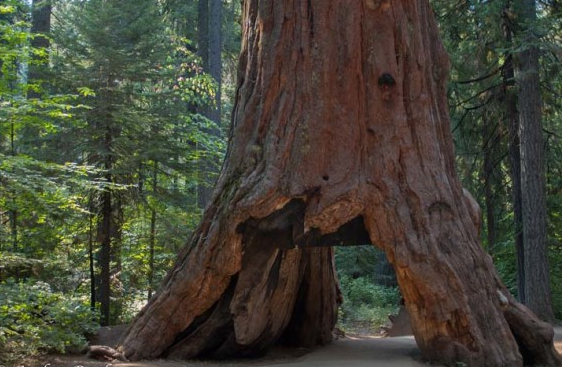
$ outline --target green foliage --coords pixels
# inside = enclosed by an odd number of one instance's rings
[[[0,362],[10,362],[25,357],[51,352],[63,353],[69,350],[80,351],[86,344],[86,336],[95,332],[98,326],[93,320],[95,319],[87,304],[81,299],[65,294],[53,292],[48,284],[41,282],[24,282],[18,283],[11,280],[0,284]]]
[[[336,248],[336,262],[339,276],[346,275],[351,277],[366,276],[374,273],[376,265],[384,258],[384,254],[373,246],[367,245],[363,246],[341,247]]]
[[[396,287],[394,271],[382,251],[371,245],[362,246],[337,247],[335,258],[342,293],[344,301],[340,309],[340,319],[341,327],[349,331],[370,332],[378,332],[380,327],[388,322],[388,315],[396,312],[400,298],[400,290]]]
[[[454,2],[443,0],[431,0],[441,31],[441,35],[451,60],[450,80],[448,89],[451,120],[455,142],[457,166],[463,185],[469,189],[481,206],[483,214],[482,241],[485,248],[489,251],[502,278],[512,293],[516,293],[517,263],[514,240],[515,235],[510,172],[509,145],[512,140],[509,133],[509,125],[513,110],[509,103],[517,102],[517,88],[513,71],[513,55],[530,46],[537,46],[540,50],[540,70],[542,101],[542,120],[546,152],[547,207],[548,215],[548,238],[554,308],[558,318],[562,315],[560,280],[562,276],[562,271],[559,266],[562,222],[562,190],[562,164],[562,143],[560,131],[562,131],[561,99],[562,76],[560,65],[560,38],[562,34],[560,19],[560,8],[556,3],[544,2],[537,4],[537,17],[528,24],[518,24],[517,14],[519,2],[505,0],[493,1]]]
[[[400,294],[397,288],[380,286],[375,284],[362,276],[354,279],[347,276],[341,276],[340,281],[341,285],[344,290],[345,299],[351,304],[357,305],[366,304],[376,307],[393,307],[397,306],[400,298]]]
[[[25,68],[37,64],[45,64],[45,54],[31,46],[32,37],[27,30],[29,26],[24,20],[21,9],[26,7],[19,1],[8,1],[1,8],[4,16],[0,18],[0,64],[2,68],[0,76],[0,220],[0,249],[7,249],[9,244],[12,250],[37,255],[51,251],[60,240],[60,226],[71,217],[75,217],[80,211],[84,211],[81,201],[85,190],[96,189],[103,185],[89,181],[88,176],[94,172],[93,168],[72,163],[60,164],[46,160],[41,145],[46,139],[57,131],[66,127],[79,125],[73,114],[87,108],[76,102],[77,95],[71,94],[47,94],[37,85],[32,84],[25,78]],[[26,98],[27,93],[31,90],[39,94],[41,98]]]
[[[17,213],[17,218],[24,226],[19,225],[15,234],[12,229],[5,226],[0,226],[0,233],[5,233],[0,239],[0,249],[7,249],[9,244],[16,250],[35,256],[41,256],[53,250],[64,238],[61,228],[64,224],[80,219],[86,211],[84,207],[84,197],[89,190],[101,190],[105,186],[103,182],[96,182],[89,180],[88,174],[95,172],[91,167],[68,164],[63,165],[44,162],[24,155],[12,156],[7,156],[0,153],[0,180],[3,184],[0,188],[0,208],[9,212]]]
[[[364,329],[368,331],[375,331],[381,326],[388,322],[388,315],[396,312],[400,298],[400,293],[397,287],[387,287],[375,284],[370,280],[364,277],[353,278],[345,275],[340,275],[340,283],[344,301],[340,313],[340,321],[344,327],[352,330],[357,328]]]
[[[494,249],[494,252],[492,256],[497,272],[511,294],[516,297],[517,295],[517,266],[515,248],[513,240],[506,240],[506,241],[498,243]]]
[[[20,1],[10,0],[3,2],[0,6],[0,94],[4,96],[0,101],[0,111],[5,108],[8,103],[5,98],[7,91],[14,95],[18,92],[24,92],[25,83],[21,83],[19,69],[22,63],[27,62],[31,62],[30,47],[30,42],[31,36],[25,30],[28,24],[23,17],[19,9],[22,5]]]
[[[112,195],[112,230],[111,274],[113,322],[127,322],[146,301],[148,288],[156,288],[200,218],[201,210],[197,204],[197,192],[202,177],[215,178],[218,167],[209,165],[201,166],[200,161],[221,162],[226,147],[222,128],[197,113],[201,106],[214,103],[216,82],[202,71],[192,43],[184,37],[195,37],[196,30],[188,26],[197,15],[191,3],[140,1],[135,2],[77,1],[59,0],[55,6],[49,50],[32,48],[29,19],[29,6],[21,0],[6,0],[0,7],[0,253],[1,278],[11,277],[27,282],[28,292],[47,292],[39,284],[49,284],[55,296],[75,294],[90,298],[89,249],[93,250],[94,276],[99,278],[99,243],[102,236],[100,209],[104,192]],[[10,339],[11,354],[20,354],[25,343],[30,344],[30,352],[60,349],[60,343],[47,334],[31,330],[19,339]],[[27,71],[41,67],[42,80],[29,80]],[[234,55],[238,46],[233,41],[240,33],[229,35],[228,52]],[[230,1],[228,14],[240,13],[239,3]],[[153,236],[154,260],[151,265],[148,249]],[[19,283],[10,283],[6,289],[19,289]],[[149,285],[148,272],[154,274]],[[150,229],[153,216],[156,224]]]
[[[200,162],[210,156],[221,160],[225,150],[224,138],[210,132],[219,130],[212,122],[195,112],[198,106],[209,104],[214,98],[216,86],[212,78],[203,72],[189,40],[173,32],[172,20],[183,5],[168,2],[163,10],[154,1],[119,2],[91,1],[83,4],[65,0],[57,5],[57,23],[53,30],[54,47],[58,52],[52,57],[57,79],[53,84],[61,91],[79,89],[81,96],[80,101],[86,101],[92,107],[79,115],[85,124],[61,131],[54,136],[65,146],[75,146],[72,150],[59,155],[70,157],[82,156],[88,164],[100,169],[93,177],[111,184],[109,190],[89,195],[93,229],[99,236],[92,236],[97,250],[100,237],[111,236],[112,270],[113,313],[111,322],[124,322],[132,316],[147,297],[148,274],[153,274],[152,288],[156,287],[175,255],[200,217],[201,209],[197,207],[197,190],[202,169]],[[106,193],[111,196],[111,212],[103,212],[104,204],[109,202]],[[111,216],[110,228],[102,226],[104,216]],[[148,250],[153,245],[155,254],[154,263],[150,262]],[[150,220],[154,214],[156,222],[153,227]],[[217,167],[204,167],[216,173]],[[124,188],[116,192],[115,185]]]
[[[559,280],[562,279],[562,246],[559,242],[551,245],[549,253],[550,257],[551,273],[551,280],[552,302],[555,316],[558,320],[562,320],[562,282]]]

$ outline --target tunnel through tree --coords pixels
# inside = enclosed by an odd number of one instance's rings
[[[129,358],[255,356],[276,343],[313,347],[330,341],[340,299],[331,246],[343,241],[367,241],[379,245],[395,269],[418,346],[426,359],[450,364],[460,362],[479,367],[510,367],[533,363],[553,366],[562,364],[552,344],[552,329],[515,301],[501,283],[487,254],[483,251],[455,170],[445,90],[448,62],[427,0],[299,1],[247,0],[244,4],[244,29],[237,94],[228,153],[210,205],[197,229],[158,292],[136,318],[120,347]]]

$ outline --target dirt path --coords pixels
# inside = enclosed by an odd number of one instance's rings
[[[318,349],[299,359],[286,364],[278,364],[268,365],[272,367],[290,366],[301,367],[383,367],[402,367],[427,366],[421,360],[420,354],[417,348],[413,337],[377,338],[361,337],[363,338],[346,338],[338,340],[323,348]]]
[[[421,362],[421,358],[413,337],[386,338],[362,336],[339,339],[324,347],[315,349],[309,353],[303,350],[285,349],[275,349],[267,356],[256,360],[216,361],[170,361],[164,360],[133,362],[118,362],[110,364],[75,356],[55,356],[47,358],[38,365],[42,367],[49,363],[49,367],[139,367],[244,367],[248,366],[287,367],[412,367],[428,366]]]
[[[91,360],[80,356],[52,356],[39,363],[31,365],[25,365],[25,367],[125,367],[245,367],[249,366],[288,367],[428,367],[422,360],[413,337],[382,338],[378,337],[361,336],[359,337],[348,337],[336,340],[331,344],[308,353],[302,350],[288,349],[275,349],[266,357],[254,360],[244,360],[217,362],[213,361],[172,361],[160,360],[152,361],[108,363]],[[562,353],[562,327],[556,327],[555,343],[558,351]]]

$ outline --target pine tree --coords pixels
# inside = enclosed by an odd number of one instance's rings
[[[99,244],[97,294],[104,324],[114,321],[119,314],[118,310],[110,314],[111,279],[122,271],[121,255],[122,229],[125,222],[133,226],[135,216],[133,202],[147,209],[150,232],[136,247],[145,244],[148,290],[155,286],[155,254],[159,211],[174,205],[169,198],[164,198],[168,189],[192,193],[191,185],[197,154],[192,155],[193,146],[204,145],[208,151],[221,152],[220,141],[200,132],[208,129],[208,120],[199,118],[188,111],[187,106],[206,103],[212,91],[212,81],[208,75],[202,74],[194,55],[189,51],[187,41],[170,33],[169,20],[154,1],[127,2],[94,0],[81,4],[68,2],[59,8],[59,22],[55,34],[57,54],[55,69],[61,77],[61,89],[82,88],[96,94],[87,101],[90,108],[83,116],[85,123],[81,130],[71,129],[62,139],[76,141],[75,154],[104,172],[97,178],[106,184],[106,190],[93,198],[97,228],[95,239]],[[183,198],[183,209],[187,211],[186,203],[190,202],[185,193],[177,193],[176,198]],[[186,190],[178,190],[180,184]]]
[[[76,153],[82,155],[86,162],[103,170],[103,174],[97,178],[105,182],[106,190],[95,198],[97,218],[97,240],[101,247],[98,260],[100,270],[98,292],[103,325],[111,321],[110,311],[111,277],[118,272],[120,267],[119,244],[123,219],[123,206],[126,201],[126,190],[118,189],[120,185],[132,185],[139,157],[148,137],[142,135],[149,130],[141,124],[147,121],[149,112],[143,105],[144,86],[159,75],[159,68],[166,60],[168,43],[157,4],[151,1],[130,2],[95,0],[81,4],[65,3],[66,10],[70,10],[66,22],[59,25],[58,47],[60,51],[58,63],[59,72],[66,76],[66,87],[87,87],[97,95],[89,103],[91,109],[84,114],[85,125],[80,135],[70,134],[72,139],[79,137],[80,144]]]

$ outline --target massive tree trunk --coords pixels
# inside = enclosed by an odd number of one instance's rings
[[[552,343],[553,330],[513,299],[500,281],[487,254],[483,251],[454,167],[454,158],[445,93],[448,59],[442,47],[427,0],[301,1],[247,0],[244,7],[244,30],[238,90],[229,150],[212,200],[199,226],[157,294],[152,298],[125,335],[121,348],[129,358],[212,356],[216,357],[257,355],[277,341],[307,347],[329,342],[340,297],[330,245],[371,243],[381,247],[394,267],[419,348],[427,359],[452,364],[460,362],[479,367],[521,367],[524,362],[548,365],[562,365]]]

